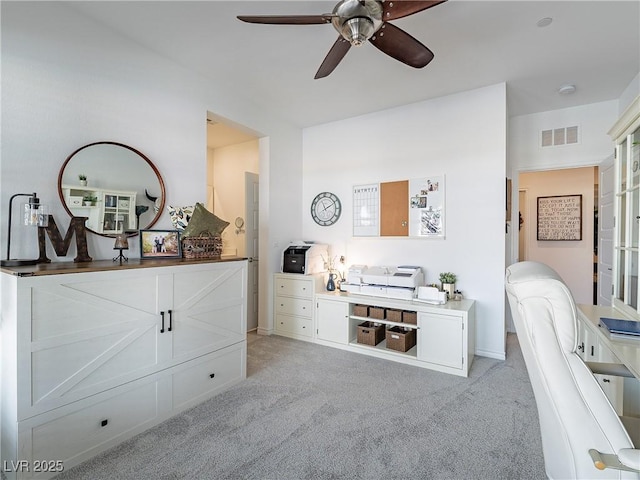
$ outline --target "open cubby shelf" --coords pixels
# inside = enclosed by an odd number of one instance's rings
[[[375,346],[358,343],[356,338],[353,338],[349,344],[351,346],[365,349],[382,351],[389,354],[398,355],[404,357],[410,357],[417,358],[417,346],[414,346],[406,352],[402,352],[386,348],[386,340],[383,340]]]
[[[396,326],[409,328],[416,329],[420,328],[417,325],[413,324],[397,322],[389,321],[385,319],[379,319],[371,317],[365,317],[350,315],[350,319],[356,320],[364,322],[366,321],[383,324],[390,326]]]

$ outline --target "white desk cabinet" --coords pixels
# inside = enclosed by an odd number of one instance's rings
[[[109,264],[99,271],[104,262],[84,264],[84,273],[47,273],[57,265],[50,264],[32,276],[20,269],[2,269],[2,472],[9,478],[48,478],[59,471],[35,471],[36,463],[43,460],[57,462],[68,468],[146,429],[242,380],[246,375],[246,260],[220,262],[134,262],[122,268]],[[77,272],[83,268],[77,265],[68,272]],[[16,460],[27,461],[17,468]]]
[[[349,304],[347,303],[324,298],[318,298],[317,303],[317,328],[316,333],[317,339],[335,343],[346,346],[349,342],[349,329],[344,326],[348,325],[349,315]]]
[[[274,274],[274,317],[276,334],[302,340],[312,340],[314,336],[314,295],[321,287],[323,277],[319,275],[312,275],[290,274]]]
[[[385,359],[466,377],[473,361],[475,349],[475,304],[474,300],[451,301],[444,305],[431,305],[413,301],[337,293],[316,293],[316,321],[317,331],[315,342],[327,346],[344,349]],[[357,342],[357,329],[365,320],[383,324],[387,327],[399,326],[416,329],[416,345],[405,352],[387,349],[385,339],[375,346],[365,345]],[[406,312],[415,312],[417,316],[417,324],[401,323],[387,319],[377,319],[354,315],[354,304]]]
[[[610,337],[605,328],[599,326],[600,317],[625,318],[620,312],[611,307],[607,307],[588,305],[578,305],[578,350],[584,361],[611,363],[623,363],[636,378],[624,378],[612,375],[595,375],[611,404],[619,415],[637,416],[640,411],[640,398],[637,394],[640,389],[640,346],[637,340]]]
[[[451,315],[444,315],[440,313],[431,313],[419,312],[418,316],[417,355],[418,359],[430,363],[461,370],[469,360],[464,349],[466,343],[465,318],[457,312]]]

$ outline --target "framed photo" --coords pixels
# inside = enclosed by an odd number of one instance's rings
[[[171,258],[180,258],[182,255],[181,249],[180,234],[178,230],[140,230],[140,254],[142,259],[154,258],[158,259]]]
[[[539,197],[537,199],[537,241],[578,241],[582,240],[582,194],[570,195]]]

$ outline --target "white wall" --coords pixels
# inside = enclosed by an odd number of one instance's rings
[[[302,187],[289,188],[290,184],[300,185],[302,147],[301,130],[277,118],[277,112],[268,112],[244,101],[240,93],[229,90],[224,81],[201,77],[134,43],[88,18],[61,2],[1,2],[2,72],[1,212],[7,212],[9,196],[16,192],[37,192],[42,200],[52,206],[52,213],[63,230],[68,226],[68,217],[59,200],[56,183],[59,169],[68,155],[82,145],[101,140],[119,141],[138,149],[154,161],[166,184],[167,204],[188,205],[206,197],[206,126],[207,110],[265,135],[260,144],[260,174],[267,188],[261,188],[261,222],[269,221],[261,237],[261,316],[271,311],[269,273],[277,270],[281,253],[280,244],[289,238],[301,236],[301,218],[288,213],[286,207],[299,201]],[[35,231],[21,237],[18,228],[12,240],[12,256],[24,258],[37,255]],[[113,239],[88,235],[88,249],[95,260],[113,257]],[[50,247],[48,256],[55,261],[71,261],[75,255],[75,244],[65,258],[58,258]],[[172,225],[166,212],[157,226],[163,228]],[[6,229],[3,224],[1,240],[3,255],[6,248]],[[131,243],[130,257],[138,257],[136,241]],[[269,330],[269,318],[261,319]]]
[[[527,224],[526,233],[527,254],[525,259],[546,263],[558,272],[570,289],[576,302],[580,304],[593,304],[594,215],[594,183],[597,177],[594,173],[594,167],[577,168],[551,171],[524,173],[519,176],[520,188],[527,191],[527,205],[520,205],[519,207]],[[582,241],[537,241],[537,196],[575,195],[582,194]]]
[[[458,287],[467,297],[477,300],[477,354],[500,358],[505,357],[503,283],[505,264],[504,230],[506,147],[506,96],[504,83],[484,88],[305,129],[303,149],[304,157],[302,208],[304,239],[331,244],[334,255],[347,255],[347,264],[388,265],[413,264],[422,266],[429,282],[437,282],[441,271],[454,271],[458,276]],[[368,238],[352,237],[352,186],[360,184],[416,178],[444,173],[446,180],[446,239]],[[329,227],[321,227],[314,223],[309,213],[311,201],[320,191],[331,191],[341,199],[344,211],[337,223]]]
[[[518,193],[519,189],[518,176],[521,172],[550,170],[599,165],[613,154],[614,145],[607,133],[618,117],[618,101],[607,101],[564,109],[514,117],[509,119],[509,169],[513,182],[513,205],[510,230],[507,238],[511,252],[508,264],[516,262],[518,258]],[[579,144],[548,147],[540,147],[540,130],[564,127],[578,125],[580,129]]]
[[[617,110],[617,101],[608,101],[564,109],[514,117],[509,120],[510,161],[515,171],[533,171],[597,165],[613,152],[613,144],[607,133],[618,117]],[[540,131],[549,129],[565,127],[578,125],[580,132],[578,144],[540,148]]]
[[[237,216],[245,219],[245,172],[259,173],[259,155],[258,140],[247,142],[209,150],[210,173],[214,191],[213,212],[219,217],[231,223],[223,232],[222,236],[223,242],[223,253],[235,253],[239,256],[244,257],[246,253],[245,238],[245,233],[236,233],[235,220]]]

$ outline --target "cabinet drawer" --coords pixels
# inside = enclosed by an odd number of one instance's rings
[[[276,314],[276,331],[281,332],[305,336],[313,337],[313,326],[311,318],[304,318],[294,317],[287,315]]]
[[[303,278],[287,278],[277,277],[275,284],[275,295],[282,295],[297,296],[312,299],[313,297],[313,284],[312,280]]]
[[[34,460],[61,460],[67,468],[76,463],[73,459],[99,447],[103,444],[124,435],[129,431],[148,423],[153,424],[158,415],[157,392],[157,382],[150,382],[93,405],[82,407],[76,411],[28,428],[18,427],[23,432],[20,436],[24,439],[31,437],[31,452],[25,452],[18,458],[30,458]],[[28,420],[30,425],[38,417]],[[23,440],[22,444],[29,444]]]
[[[233,384],[238,382],[246,377],[246,346],[245,341],[217,352],[185,363],[176,368],[172,374],[173,390],[173,407],[174,413],[201,402]]]
[[[287,297],[277,296],[275,300],[276,313],[280,313],[306,317],[311,317],[313,313],[313,301],[309,299],[305,299],[292,297]]]

